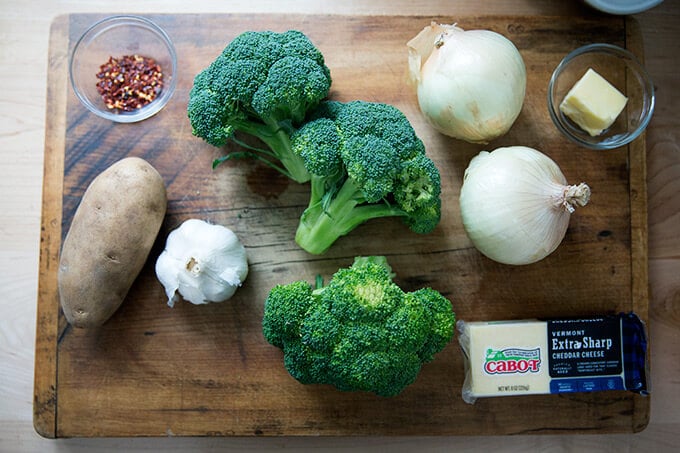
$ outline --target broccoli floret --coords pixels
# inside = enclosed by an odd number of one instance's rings
[[[388,104],[355,101],[344,104],[336,101],[324,101],[309,115],[308,119],[291,137],[293,151],[300,157],[311,176],[311,192],[309,204],[301,217],[296,234],[296,243],[311,254],[322,254],[338,239],[369,219],[392,216],[400,217],[416,233],[429,233],[438,225],[441,215],[441,182],[439,172],[433,161],[426,156],[424,146],[404,114],[395,107]]]
[[[250,31],[237,36],[210,65],[196,76],[189,96],[188,115],[194,134],[215,146],[224,146],[230,139],[245,146],[247,151],[231,153],[216,161],[214,165],[233,157],[254,157],[277,169],[287,176],[299,182],[307,182],[310,177],[300,157],[291,151],[290,134],[305,118],[307,112],[317,106],[328,94],[331,84],[330,69],[325,65],[323,55],[302,32],[291,30],[283,33],[267,31]],[[238,132],[254,136],[261,140],[270,149],[260,149],[247,145],[234,135]]]
[[[285,367],[292,376],[303,384],[330,384],[343,391],[368,391],[384,397],[397,395],[407,386],[414,382],[424,363],[432,360],[434,355],[443,349],[453,337],[455,318],[450,302],[434,289],[426,288],[406,293],[393,281],[394,275],[385,257],[357,257],[351,267],[338,270],[327,285],[313,289],[309,283],[301,281],[273,287],[264,305],[263,332],[267,341],[283,350]]]

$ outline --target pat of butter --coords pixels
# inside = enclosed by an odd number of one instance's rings
[[[627,98],[604,78],[590,67],[583,77],[572,87],[560,105],[560,110],[580,127],[592,136],[597,136],[612,125],[627,103]]]
[[[629,390],[639,393],[646,393],[646,337],[643,324],[637,316],[631,313],[612,316],[572,319],[477,322],[458,321],[459,341],[464,353],[466,373],[462,391],[463,400],[471,404],[481,397],[601,391],[599,390]]]

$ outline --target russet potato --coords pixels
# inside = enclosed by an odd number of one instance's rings
[[[68,322],[76,327],[93,327],[101,325],[112,316],[122,303],[134,281],[141,271],[162,225],[167,205],[166,189],[162,177],[150,164],[141,158],[129,157],[116,162],[97,176],[86,190],[76,211],[61,250],[58,278],[58,283],[61,306]]]

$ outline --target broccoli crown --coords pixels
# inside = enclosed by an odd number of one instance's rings
[[[289,135],[294,126],[303,121],[308,111],[317,106],[327,95],[331,84],[330,69],[325,65],[323,55],[302,32],[293,30],[282,33],[267,31],[249,31],[237,36],[208,67],[196,75],[189,97],[188,116],[191,123],[193,134],[216,146],[223,146],[238,131],[260,138],[270,149],[265,155],[279,161],[285,174],[300,182],[310,180],[299,158],[290,151]]]
[[[310,123],[303,124],[300,129],[293,133],[291,140],[294,152],[302,158],[305,166],[311,173],[321,177],[329,177],[337,175],[342,171],[342,162],[340,154],[341,139],[334,121],[327,118],[319,118]]]
[[[415,232],[424,234],[432,231],[439,222],[441,215],[441,181],[439,172],[433,161],[426,156],[424,144],[417,136],[406,116],[397,108],[388,104],[357,101],[342,103],[335,101],[325,101],[309,114],[307,121],[291,135],[291,145],[294,153],[300,157],[311,175],[312,187],[309,205],[302,217],[296,235],[297,243],[310,253],[323,253],[340,237],[371,218],[398,216]]]
[[[314,289],[306,282],[300,281],[274,287],[266,300],[263,321],[263,332],[267,341],[283,350],[285,367],[292,376],[303,384],[319,383],[330,384],[343,391],[369,391],[381,396],[395,396],[415,380],[423,364],[432,360],[434,355],[445,347],[453,336],[455,317],[450,302],[434,289],[426,288],[406,293],[392,281],[394,276],[384,257],[358,257],[352,266],[336,271],[327,286]]]

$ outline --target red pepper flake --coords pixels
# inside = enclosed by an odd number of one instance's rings
[[[126,55],[120,58],[109,57],[108,61],[100,67],[100,71],[96,76],[98,80],[96,87],[108,109],[129,112],[140,108],[150,103],[161,93],[163,86],[163,75],[161,67],[153,58],[136,55]]]

